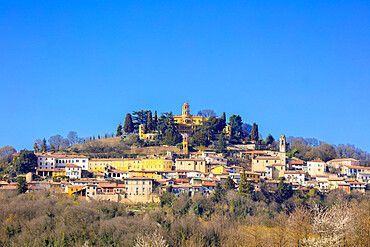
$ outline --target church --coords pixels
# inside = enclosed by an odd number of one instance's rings
[[[177,115],[173,116],[175,124],[177,129],[180,134],[193,134],[195,131],[197,126],[203,125],[203,121],[208,121],[209,117],[198,116],[194,116],[190,114],[189,104],[188,103],[184,103],[182,107],[182,115]]]

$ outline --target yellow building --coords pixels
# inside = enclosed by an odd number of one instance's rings
[[[226,171],[226,168],[223,166],[217,166],[213,168],[212,167],[211,173],[216,174],[228,173]]]
[[[163,178],[161,174],[158,174],[154,171],[129,171],[129,177],[139,177],[137,176],[142,177],[151,178],[156,180],[160,179],[164,179]]]
[[[156,134],[157,136],[157,131],[156,131],[153,133],[145,133],[145,126],[146,125],[143,124],[139,125],[139,138],[142,140],[147,140],[154,141]]]
[[[208,117],[198,116],[194,116],[190,114],[189,105],[188,103],[184,103],[182,107],[182,115],[179,115],[173,116],[176,127],[179,133],[184,134],[184,133],[191,134],[195,132],[196,126],[202,125],[203,121],[207,121],[209,119]]]
[[[104,159],[100,159],[101,158],[97,159],[90,159],[89,162],[89,170],[92,171],[104,171],[112,166],[112,161],[115,159],[110,158]]]
[[[55,168],[53,173],[52,176],[55,177],[62,177],[66,176],[66,172],[65,168]]]
[[[67,185],[65,188],[65,192],[70,196],[75,193],[84,189],[85,185]]]
[[[190,158],[190,159],[184,158],[186,159],[176,159],[176,170],[189,171],[198,171],[204,173],[209,173],[210,171],[210,165],[206,163],[207,162],[203,159]]]

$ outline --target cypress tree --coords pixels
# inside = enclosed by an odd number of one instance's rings
[[[46,139],[44,138],[41,145],[41,150],[42,152],[46,152],[47,150],[47,148]]]
[[[235,183],[231,177],[229,175],[225,181],[224,186],[224,187],[226,191],[230,190],[235,189]]]
[[[125,118],[125,121],[123,129],[124,129],[124,132],[128,134],[133,132],[134,130],[134,125],[132,119],[132,117],[130,113],[128,113]]]
[[[258,125],[255,123],[253,123],[251,133],[251,140],[256,141],[258,141],[259,137],[258,129]]]
[[[218,148],[219,152],[224,152],[226,148],[226,142],[224,137],[224,133],[222,131],[219,137],[218,144]]]
[[[225,128],[226,124],[226,115],[224,111],[220,119],[221,130],[223,130]]]
[[[153,130],[154,129],[153,124],[153,120],[151,111],[149,111],[148,114],[147,126],[146,128],[147,132],[149,132]]]
[[[117,128],[117,131],[116,136],[118,137],[122,135],[122,126],[120,122]],[[107,134],[106,135],[107,137]]]
[[[156,130],[157,126],[157,119],[158,121],[157,116],[157,111],[155,111],[154,116],[153,125],[153,129]]]

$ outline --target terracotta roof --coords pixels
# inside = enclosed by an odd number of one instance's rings
[[[77,168],[82,168],[79,166],[74,164],[68,163],[67,162],[66,167]]]
[[[254,159],[257,160],[280,160],[280,157],[276,156],[258,156]]]
[[[291,164],[298,165],[303,165],[304,163],[304,161],[302,160],[291,160]]]
[[[307,172],[300,170],[292,170],[294,171],[289,170],[288,171],[284,171],[284,174],[304,174]]]
[[[345,161],[358,161],[358,160],[351,158],[343,158],[341,159],[334,159],[327,162],[328,163],[336,162]]]
[[[349,165],[345,165],[345,167],[352,169],[363,169],[370,170],[370,167],[358,166]]]
[[[326,163],[324,161],[320,160],[312,160],[307,162],[319,162]]]
[[[17,186],[15,185],[8,185],[0,187],[0,190],[16,190],[17,188]]]
[[[213,182],[206,182],[208,183],[203,183],[200,185],[205,186],[214,186],[215,188],[216,184]]]
[[[206,161],[204,159],[190,158],[185,158],[181,159],[176,159],[176,161],[200,161],[198,162],[204,161],[202,162]]]
[[[125,178],[125,180],[153,180],[153,178],[150,178],[142,176],[132,176],[134,177]]]

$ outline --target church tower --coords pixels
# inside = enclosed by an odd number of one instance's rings
[[[182,107],[182,116],[188,117],[190,116],[190,112],[189,105],[188,103],[184,103]]]
[[[188,139],[188,134],[184,134],[182,135],[183,137],[183,153],[184,155],[188,155],[189,154]]]
[[[282,153],[286,153],[287,149],[286,151],[287,144],[286,146],[286,139],[285,135],[281,135],[280,138],[279,151]]]

